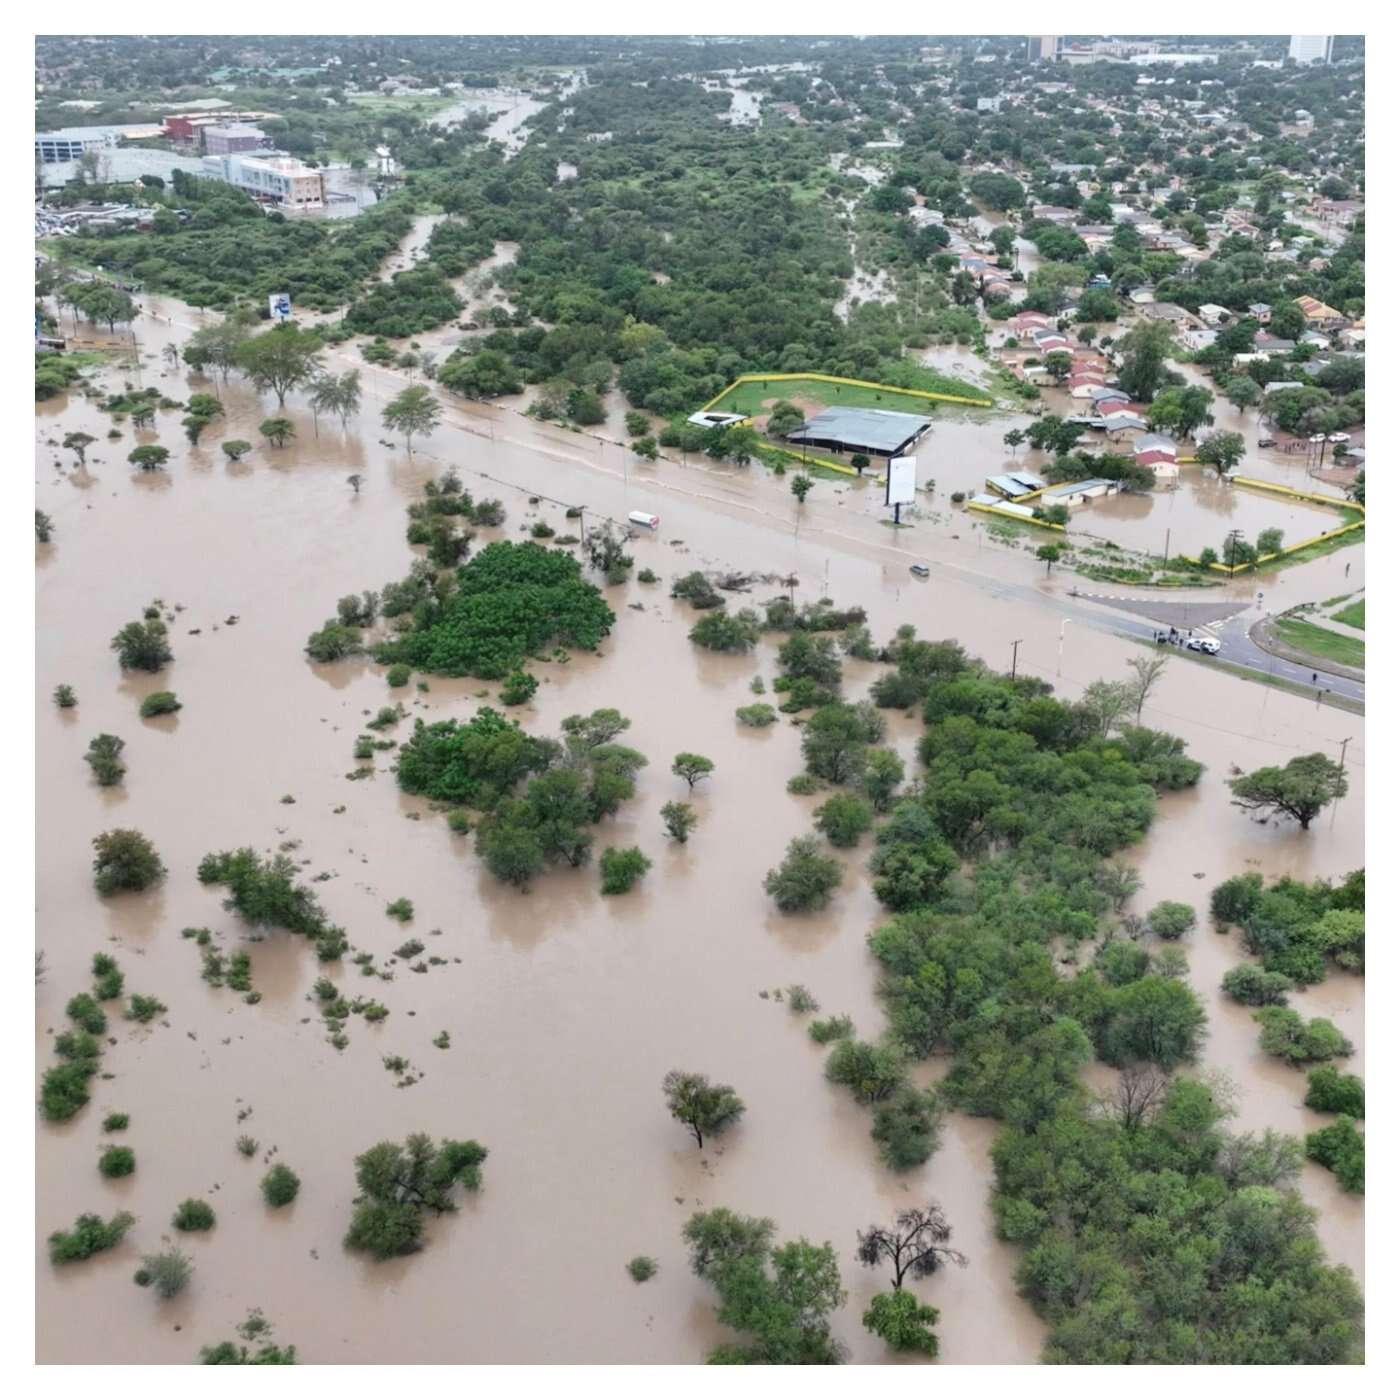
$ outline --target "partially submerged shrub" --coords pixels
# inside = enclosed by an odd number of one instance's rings
[[[171,1248],[152,1255],[143,1256],[141,1268],[134,1277],[139,1286],[150,1286],[161,1299],[170,1299],[182,1291],[193,1272],[192,1260],[177,1249]]]
[[[1178,938],[1195,927],[1196,919],[1194,911],[1188,904],[1170,901],[1162,901],[1152,908],[1147,917],[1148,926],[1153,934],[1161,938],[1170,939]]]
[[[48,1237],[49,1257],[53,1263],[70,1262],[85,1259],[96,1253],[112,1248],[119,1244],[135,1221],[135,1217],[127,1212],[121,1212],[105,1222],[97,1214],[83,1214],[78,1217],[72,1230],[68,1232],[56,1231]]]
[[[647,1256],[639,1255],[630,1260],[626,1266],[628,1272],[634,1281],[638,1283],[645,1282],[655,1275],[658,1267],[655,1260]]]
[[[145,1024],[164,1013],[168,1008],[157,998],[140,994],[132,994],[126,1014],[126,1018]]]
[[[182,708],[174,692],[167,691],[154,692],[143,699],[140,708],[141,717],[146,718],[175,712]]]
[[[620,894],[629,891],[651,866],[651,862],[637,847],[621,848],[607,847],[600,860],[601,890],[604,895]]]
[[[139,832],[131,829],[113,829],[94,838],[93,843],[96,853],[93,863],[95,884],[99,894],[107,895],[126,890],[141,891],[165,878],[166,869],[151,842]]]
[[[172,1217],[172,1224],[175,1229],[185,1232],[205,1231],[214,1227],[216,1220],[214,1209],[205,1201],[189,1198],[181,1203]]]
[[[273,1208],[279,1208],[292,1202],[299,1192],[300,1180],[297,1174],[284,1164],[279,1163],[271,1168],[265,1175],[261,1183],[261,1190],[266,1203]]]
[[[808,1029],[809,1036],[819,1044],[826,1044],[836,1040],[848,1039],[854,1037],[854,1024],[848,1015],[843,1014],[810,1023]]]
[[[783,913],[811,912],[825,908],[841,880],[842,872],[839,862],[822,854],[815,837],[798,837],[791,841],[781,864],[768,872],[763,886]]]
[[[93,738],[89,743],[85,758],[100,786],[112,786],[120,783],[126,771],[126,765],[119,756],[125,746],[124,740],[116,736],[103,733]]]
[[[414,916],[414,907],[411,900],[402,897],[393,901],[386,906],[386,913],[391,917],[401,922],[411,921]]]
[[[129,1126],[129,1115],[124,1113],[114,1113],[106,1116],[103,1121],[102,1128],[104,1132],[112,1132],[124,1130]]]
[[[134,1151],[126,1147],[111,1146],[104,1150],[98,1160],[98,1169],[102,1176],[112,1179],[128,1176],[134,1172],[136,1163]]]
[[[757,702],[749,705],[738,707],[735,712],[737,720],[746,727],[763,728],[775,723],[777,719],[777,713],[772,705],[762,702]]]

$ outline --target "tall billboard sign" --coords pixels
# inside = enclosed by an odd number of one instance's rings
[[[272,319],[281,322],[287,321],[291,315],[291,304],[290,295],[285,293],[270,294],[268,298],[269,314]]]
[[[885,504],[896,507],[913,503],[916,499],[917,476],[916,465],[917,459],[912,456],[890,458],[887,468]]]

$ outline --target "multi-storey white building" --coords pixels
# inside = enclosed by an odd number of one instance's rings
[[[1308,36],[1290,35],[1289,57],[1301,64],[1310,64],[1315,62],[1330,63],[1332,59],[1332,51],[1334,36]]]
[[[290,156],[235,154],[204,156],[202,163],[205,176],[233,185],[262,200],[290,209],[310,209],[323,207],[326,201],[324,176],[322,171]]]

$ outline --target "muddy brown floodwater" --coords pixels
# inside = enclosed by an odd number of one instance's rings
[[[407,379],[365,366],[366,407],[347,435],[289,401],[298,439],[280,451],[261,443],[255,425],[274,407],[237,382],[222,389],[228,416],[191,451],[170,411],[141,439],[172,448],[171,470],[142,478],[125,464],[133,431],[109,444],[106,418],[80,398],[36,408],[36,503],[55,518],[55,543],[37,548],[37,935],[50,969],[37,991],[36,1059],[46,1067],[67,998],[88,986],[93,952],[114,953],[132,990],[160,997],[169,1013],[146,1028],[117,1019],[89,1107],[37,1132],[37,1359],[46,1362],[187,1362],[259,1306],[307,1362],[698,1362],[718,1337],[712,1291],[689,1273],[679,1231],[693,1210],[721,1205],[775,1218],[781,1235],[834,1243],[850,1298],[833,1323],[858,1363],[892,1359],[859,1318],[883,1278],[854,1264],[855,1230],[918,1200],[939,1199],[970,1262],[918,1288],[941,1312],[942,1358],[951,1363],[1035,1362],[1044,1331],[1013,1287],[1017,1252],[995,1240],[987,1202],[994,1123],[954,1116],[927,1167],[898,1178],[878,1166],[867,1113],[827,1082],[804,1020],[759,992],[799,982],[870,1036],[882,1027],[865,936],[881,919],[857,850],[830,911],[805,919],[777,916],[759,884],[819,801],[784,792],[800,763],[797,728],[744,731],[733,720],[755,674],[774,677],[774,644],[745,659],[699,653],[686,639],[692,613],[666,596],[670,575],[701,566],[798,573],[800,597],[864,604],[878,639],[906,621],[1003,666],[1020,639],[1020,663],[1072,695],[1138,653],[1126,640],[1071,627],[1057,678],[1057,588],[1026,555],[980,544],[963,519],[891,533],[869,487],[823,484],[798,514],[781,480],[694,462],[640,466],[619,447],[496,408],[455,404],[413,459],[385,444],[378,411]],[[342,595],[403,576],[411,561],[403,509],[448,461],[476,492],[504,498],[511,538],[537,516],[572,534],[560,504],[528,505],[530,490],[616,516],[645,507],[663,520],[633,551],[663,582],[608,589],[619,622],[599,653],[536,668],[544,684],[519,717],[534,732],[554,732],[564,715],[614,705],[633,719],[626,741],[650,756],[635,801],[597,833],[597,846],[640,844],[655,866],[631,895],[600,898],[596,868],[549,874],[525,897],[483,875],[468,840],[396,785],[385,753],[367,782],[346,781],[365,716],[402,695],[412,718],[467,717],[494,686],[429,678],[429,691],[390,692],[373,664],[307,665],[301,647]],[[1165,799],[1154,833],[1130,854],[1146,878],[1137,904],[1185,898],[1204,920],[1210,887],[1237,870],[1336,876],[1361,863],[1365,749],[1360,719],[1174,660],[1143,718],[1180,734],[1210,767],[1197,791]],[[334,920],[382,965],[409,935],[447,965],[370,981],[349,960],[330,974],[351,994],[374,994],[391,1012],[377,1027],[352,1017],[348,1048],[333,1050],[307,996],[322,969],[304,941],[277,930],[253,943],[194,872],[206,851],[287,843]],[[427,1248],[407,1260],[376,1264],[343,1251],[357,1152],[416,1131],[478,1139],[490,1148],[482,1193],[430,1227]],[[1212,1022],[1204,1065],[1234,1079],[1243,1127],[1307,1130],[1302,1078],[1257,1054],[1249,1015],[1219,997],[1220,972],[1242,956],[1232,941],[1198,930],[1185,944]],[[1226,775],[1346,739],[1352,794],[1308,834],[1256,825],[1229,805]],[[750,1111],[722,1143],[697,1152],[663,1108],[659,1081],[676,1066],[734,1083]],[[171,872],[158,890],[99,901],[90,883],[90,837],[111,826],[134,826],[153,838]],[[220,1217],[210,1234],[179,1239],[197,1267],[186,1293],[164,1305],[130,1282],[136,1259],[168,1238],[171,1212],[185,1196],[207,1196]],[[156,596],[178,611],[167,671],[122,677],[107,640]],[[82,1211],[138,1216],[125,1244],[84,1264],[51,1268],[42,1242]],[[1332,1258],[1362,1269],[1361,1208],[1312,1165],[1302,1180]],[[179,931],[202,924],[250,954],[259,1005],[201,981],[199,952]],[[657,809],[686,792],[668,765],[681,748],[711,755],[718,769],[695,797],[702,822],[685,847],[666,842]],[[142,376],[179,398],[207,384],[161,371],[160,342],[198,325],[197,312],[148,297]],[[1362,982],[1336,976],[1301,999],[1362,1042]],[[104,1115],[128,1112],[136,1174],[108,1183],[95,1170]],[[126,739],[127,781],[99,790],[81,759],[88,738],[104,730]],[[272,1213],[257,1190],[268,1159],[289,1163],[304,1183],[295,1205]],[[169,687],[185,705],[174,718],[139,720],[140,697]],[[97,438],[80,473],[51,442],[80,427]],[[1003,422],[987,420],[975,445],[987,467],[1000,458]],[[622,1266],[640,1252],[660,1261],[655,1279],[638,1287]],[[404,1055],[424,1078],[399,1090],[382,1056]],[[1324,590],[1343,567],[1332,558],[1290,588]],[[239,435],[259,444],[241,464],[226,463],[217,443]],[[919,726],[896,717],[892,738],[911,765]],[[48,697],[58,682],[75,686],[79,707],[59,712]],[[847,693],[861,694],[877,668],[849,663]],[[408,927],[383,912],[401,895],[416,905]],[[906,569],[922,554],[939,567],[921,584]],[[250,1162],[233,1145],[245,1131],[262,1145]]]

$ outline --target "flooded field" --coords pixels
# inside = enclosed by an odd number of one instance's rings
[[[1013,1288],[1017,1252],[995,1240],[986,1201],[995,1124],[954,1115],[926,1168],[898,1178],[878,1165],[867,1113],[827,1082],[801,1017],[758,993],[798,982],[868,1035],[882,1024],[865,936],[881,919],[857,849],[827,914],[780,917],[759,884],[819,801],[784,792],[800,763],[796,728],[744,731],[733,720],[755,674],[774,677],[773,643],[744,659],[698,652],[685,637],[694,615],[666,595],[671,575],[707,566],[799,575],[798,596],[866,606],[877,639],[905,621],[1002,665],[1020,640],[1020,663],[1071,695],[1139,653],[1128,641],[1076,627],[1058,662],[1054,579],[959,516],[892,533],[877,482],[821,483],[799,510],[781,479],[703,462],[641,464],[619,444],[523,418],[514,406],[449,403],[442,427],[409,457],[385,443],[378,413],[408,377],[366,365],[349,345],[326,355],[329,368],[364,368],[365,408],[346,434],[289,399],[296,441],[274,450],[256,432],[272,405],[239,382],[220,387],[227,416],[192,450],[168,411],[151,431],[107,442],[108,420],[81,398],[37,405],[35,484],[56,539],[37,549],[38,939],[50,971],[37,990],[36,1060],[42,1069],[95,951],[115,955],[132,990],[160,997],[169,1013],[144,1029],[116,1020],[91,1104],[66,1125],[38,1125],[36,1260],[40,1362],[190,1362],[256,1305],[308,1362],[697,1362],[718,1338],[712,1291],[690,1274],[678,1231],[694,1209],[723,1205],[776,1219],[781,1237],[834,1242],[850,1300],[832,1322],[857,1363],[888,1359],[859,1317],[883,1278],[854,1263],[855,1231],[920,1199],[939,1199],[971,1264],[918,1287],[939,1309],[943,1361],[1034,1363],[1043,1329]],[[563,501],[616,517],[653,509],[663,525],[632,552],[663,581],[607,589],[619,622],[598,654],[536,667],[541,690],[517,715],[532,732],[553,733],[564,715],[612,705],[633,719],[626,741],[650,757],[635,800],[598,832],[597,845],[640,845],[655,866],[631,895],[600,898],[595,868],[547,875],[524,897],[495,882],[440,815],[398,791],[385,753],[369,781],[346,781],[365,716],[402,695],[412,718],[467,717],[497,686],[430,678],[428,692],[391,692],[368,661],[309,666],[301,647],[342,596],[406,574],[405,507],[449,463],[476,494],[502,497],[511,539],[539,515],[564,532]],[[1242,869],[1337,876],[1363,862],[1364,750],[1362,720],[1180,661],[1171,664],[1142,717],[1183,736],[1209,769],[1198,790],[1164,800],[1155,831],[1130,855],[1146,879],[1136,905],[1180,898],[1203,915],[1211,886]],[[194,872],[206,851],[285,843],[351,942],[383,967],[410,934],[447,963],[373,982],[347,961],[330,975],[351,994],[373,993],[391,1013],[376,1027],[353,1018],[346,1050],[333,1050],[307,996],[322,968],[304,941],[279,931],[253,943]],[[481,1195],[430,1226],[427,1249],[409,1259],[377,1264],[343,1251],[357,1152],[416,1130],[481,1140],[490,1150]],[[1205,1064],[1239,1085],[1240,1125],[1306,1131],[1302,1076],[1258,1055],[1249,1016],[1214,990],[1241,951],[1205,928],[1184,943],[1212,1022]],[[1226,775],[1346,739],[1352,794],[1308,834],[1256,825],[1229,804]],[[679,1066],[734,1084],[749,1113],[718,1147],[697,1151],[661,1103],[661,1076]],[[90,884],[90,837],[117,825],[151,836],[171,873],[156,891],[101,901]],[[163,1305],[129,1281],[139,1255],[159,1248],[177,1202],[203,1195],[220,1216],[208,1237],[180,1237],[197,1270],[182,1296]],[[122,677],[107,640],[156,596],[178,611],[167,671]],[[943,495],[940,452],[985,476],[998,468],[1007,418],[940,414],[928,450]],[[125,1245],[85,1264],[51,1268],[42,1241],[82,1210],[139,1217]],[[1361,1207],[1312,1166],[1303,1180],[1331,1257],[1362,1266]],[[710,755],[717,772],[695,795],[701,825],[685,847],[667,842],[656,811],[685,789],[667,770],[682,748]],[[182,399],[209,382],[162,371],[160,344],[200,323],[188,307],[144,298],[163,322],[140,322],[144,380]],[[229,951],[247,946],[259,1005],[203,983],[189,925],[211,926]],[[1337,975],[1300,1000],[1362,1043],[1362,982]],[[104,1114],[129,1112],[136,1174],[108,1183],[95,1171]],[[94,787],[81,752],[101,730],[124,737],[129,771],[120,788]],[[303,1178],[296,1204],[270,1213],[256,1189],[269,1153]],[[1321,597],[1344,567],[1335,555],[1280,575],[1269,586]],[[124,459],[137,440],[171,447],[170,471],[141,476]],[[171,719],[140,721],[140,698],[173,688],[185,707]],[[52,443],[80,428],[96,437],[83,472]],[[622,1267],[636,1253],[655,1256],[661,1272],[639,1288]],[[892,739],[911,767],[920,725],[896,718]],[[424,1078],[399,1090],[382,1056],[404,1055]],[[858,696],[879,668],[848,662],[846,692]],[[259,445],[230,465],[217,443],[239,435]],[[78,708],[60,712],[48,698],[59,682],[77,689]],[[417,910],[407,928],[384,914],[402,896]],[[262,1144],[252,1162],[234,1151],[241,1132]],[[922,584],[907,573],[917,556],[937,566]]]

